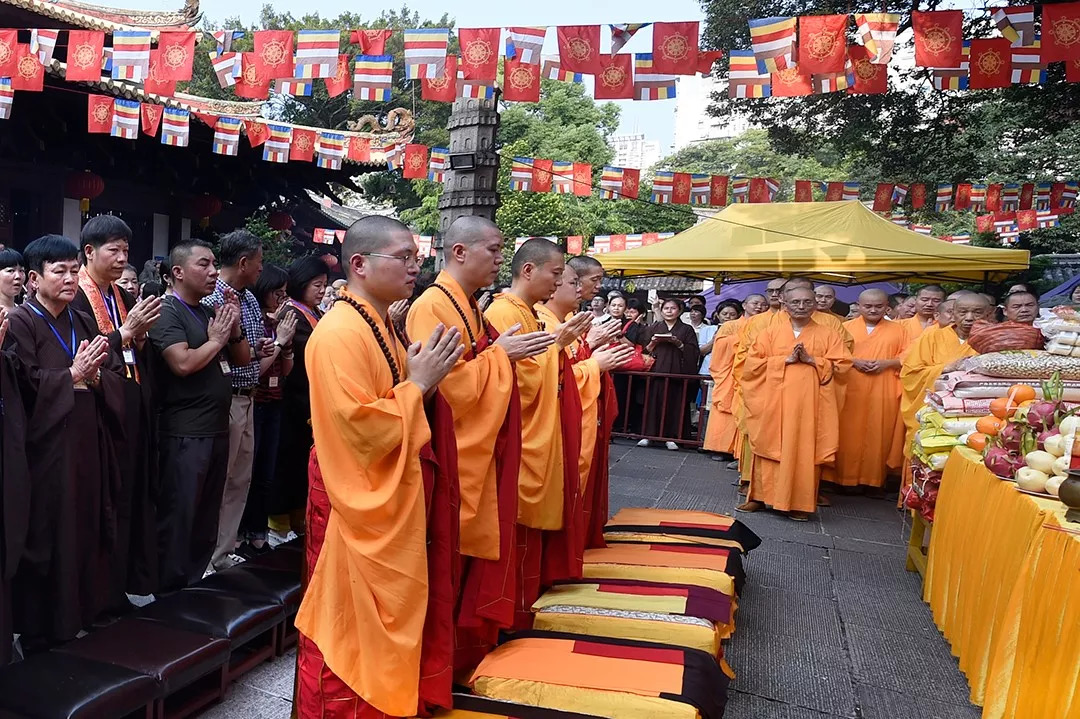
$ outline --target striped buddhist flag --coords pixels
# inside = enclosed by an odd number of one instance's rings
[[[489,81],[471,80],[464,77],[463,72],[459,69],[456,84],[456,95],[458,98],[477,99],[493,99],[495,94],[495,86]]]
[[[1004,7],[995,8],[992,17],[1002,36],[1010,40],[1013,48],[1030,46],[1036,38],[1035,31],[1035,8],[1031,5],[1026,6]]]
[[[1002,189],[1001,196],[1001,211],[1018,211],[1020,199],[1021,185],[1018,183],[1005,183]]]
[[[228,52],[224,53],[209,53],[213,70],[222,89],[234,86],[242,74],[242,57],[241,53],[235,52]]]
[[[137,139],[138,135],[140,115],[140,102],[119,98],[115,99],[111,136],[126,139]]]
[[[186,109],[166,107],[163,112],[161,127],[161,142],[165,145],[181,147],[187,147],[189,143],[190,131],[190,112]]]
[[[14,93],[11,82],[11,78],[5,77],[0,77],[0,119],[10,119],[11,115]]]
[[[747,203],[749,200],[749,194],[751,178],[738,176],[732,179],[731,185],[732,189],[732,198],[734,203]]]
[[[759,72],[757,61],[752,50],[732,50],[729,54],[729,98],[761,98],[771,96],[771,74]]]
[[[406,148],[406,143],[402,142],[394,142],[384,148],[384,156],[387,167],[390,171],[400,169],[403,165]]]
[[[537,65],[541,63],[541,51],[545,40],[547,27],[509,27],[505,47],[505,56],[523,63]]]
[[[912,231],[922,235],[931,236],[932,234],[932,226],[928,225],[912,224],[908,227]]]
[[[845,71],[838,73],[831,73],[815,74],[811,76],[811,81],[815,94],[827,94],[827,93],[844,91],[854,86],[855,82],[854,68],[849,56],[845,61]]]
[[[510,189],[513,191],[528,192],[532,191],[533,181],[533,158],[523,157],[514,157],[511,165],[510,182]]]
[[[1073,208],[1077,205],[1078,194],[1080,194],[1080,182],[1074,180],[1064,182],[1060,200],[1060,207],[1065,208]]]
[[[901,226],[907,226],[907,218],[903,212],[893,212],[889,218],[892,223]]]
[[[338,62],[338,54],[340,43],[340,30],[335,29],[321,30],[308,30],[298,30],[296,45],[296,69],[294,74],[299,78],[329,78],[335,75]]]
[[[796,29],[796,17],[769,17],[760,19],[752,19],[748,20],[753,53],[756,59],[759,73],[770,73],[779,72],[794,65],[793,58]]]
[[[963,44],[961,65],[956,68],[934,68],[933,73],[933,83],[936,90],[968,90],[969,80],[970,54],[970,40],[964,40]]]
[[[600,183],[600,198],[611,200],[620,199],[624,176],[624,168],[609,166],[605,166],[602,171]]]
[[[355,57],[353,94],[355,99],[382,102],[389,102],[391,98],[393,67],[393,55],[372,56],[359,55]]]
[[[860,182],[855,182],[847,181],[843,183],[842,195],[841,196],[843,201],[855,201],[859,200],[860,194]]]
[[[635,100],[644,101],[671,99],[676,97],[676,84],[677,76],[657,73],[655,71],[652,53],[636,53],[635,58],[634,94]]]
[[[583,74],[562,70],[561,61],[557,58],[544,58],[542,69],[542,77],[547,79],[565,82],[583,83]]]
[[[1012,52],[1012,76],[1011,80],[1013,84],[1045,84],[1047,80],[1047,64],[1042,61],[1041,52],[1041,41],[1037,36],[1030,47],[1013,47]]]
[[[292,130],[291,126],[267,123],[268,135],[263,145],[264,149],[263,157],[264,161],[279,163],[288,163],[292,138]]]
[[[900,18],[899,14],[883,13],[864,13],[855,15],[856,26],[859,37],[863,45],[868,50],[870,62],[874,64],[888,64],[891,60]]]
[[[308,97],[312,95],[313,82],[311,79],[299,78],[291,79],[279,79],[275,80],[275,92],[280,95],[296,97]]]
[[[449,37],[449,30],[442,28],[421,28],[404,30],[405,77],[410,80],[421,79],[435,79],[444,73]]]
[[[953,200],[953,185],[949,183],[939,183],[936,189],[935,206],[936,212],[943,212],[947,210],[952,206]]]
[[[428,171],[428,180],[435,182],[442,183],[445,178],[445,172],[448,168],[449,164],[449,149],[442,147],[432,147],[430,151]]]
[[[1037,226],[1041,229],[1045,229],[1059,226],[1060,217],[1058,213],[1047,211],[1036,213]]]
[[[38,56],[39,60],[43,66],[47,66],[52,62],[55,48],[58,38],[59,30],[51,29],[32,29],[30,40],[30,51]]]
[[[149,74],[151,42],[151,31],[147,30],[113,31],[112,60],[111,76],[113,80],[125,80],[135,82],[142,82]]]
[[[1052,183],[1048,182],[1038,182],[1035,187],[1035,210],[1050,210],[1050,199]]]
[[[673,201],[674,183],[674,177],[675,173],[671,171],[657,171],[654,176],[651,199],[653,203],[660,204],[669,204]]]
[[[574,163],[566,161],[553,161],[552,167],[553,183],[552,191],[556,194],[574,194]]]
[[[943,236],[938,239],[955,244],[969,244],[971,240],[971,235],[968,233],[961,233],[957,234]]]
[[[690,204],[704,206],[709,205],[711,186],[711,174],[691,174],[691,189]]]
[[[230,52],[234,41],[244,37],[245,32],[237,30],[221,30],[212,32],[211,34],[216,44],[218,52],[222,53],[226,53]]]
[[[229,117],[219,117],[216,122],[212,148],[213,153],[228,156],[236,156],[238,152],[240,135],[243,124],[242,119]]]
[[[340,170],[346,154],[346,137],[343,133],[320,131],[317,136],[315,149],[317,166],[324,169]]]
[[[986,183],[972,183],[969,199],[970,209],[976,212],[982,211],[986,208],[987,194],[988,187]]]

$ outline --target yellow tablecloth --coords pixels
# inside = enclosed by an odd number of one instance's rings
[[[930,542],[924,597],[932,609],[935,622],[948,641],[971,685],[971,701],[984,707],[983,719],[1080,719],[1080,545],[1080,535],[1059,531],[1063,527],[1080,532],[1080,525],[1065,522],[1065,507],[1055,500],[1042,499],[1019,493],[1013,483],[1000,480],[985,469],[978,455],[964,447],[954,451],[944,470]]]

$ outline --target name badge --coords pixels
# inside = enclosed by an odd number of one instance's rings
[[[277,388],[279,384],[279,377],[275,376],[268,377],[268,383],[270,388]]]
[[[229,362],[225,360],[220,360],[219,365],[223,374],[227,375],[231,374],[231,368]]]
[[[89,391],[89,388],[85,381],[80,380],[80,381],[74,383],[72,388],[76,391]]]
[[[124,348],[122,354],[124,363],[129,366],[133,366],[136,364],[135,351],[131,348]]]

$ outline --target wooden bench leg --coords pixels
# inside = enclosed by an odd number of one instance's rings
[[[909,571],[916,571],[924,578],[926,573],[927,557],[923,550],[923,546],[928,523],[916,511],[912,510],[912,529],[908,544],[905,568]]]

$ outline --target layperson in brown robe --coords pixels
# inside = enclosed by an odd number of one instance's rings
[[[11,660],[12,637],[11,624],[11,583],[23,551],[28,525],[31,485],[24,448],[26,433],[26,419],[22,395],[20,363],[12,350],[0,351],[0,425],[0,640],[0,668]],[[6,309],[0,307],[0,345],[3,345],[9,326]]]
[[[691,327],[678,318],[683,310],[683,303],[676,299],[666,299],[661,306],[662,319],[650,325],[644,336],[645,352],[653,356],[655,361],[650,371],[659,374],[697,375],[700,356],[696,335]],[[698,385],[689,385],[683,380],[666,380],[652,377],[645,417],[645,434],[654,437],[659,436],[675,439],[684,439],[690,436],[690,418],[689,403],[698,391]],[[679,446],[673,441],[666,441],[666,447],[671,450],[677,450]],[[639,441],[639,446],[649,446],[649,439]]]
[[[124,594],[147,595],[157,590],[156,516],[157,468],[157,426],[147,332],[160,316],[162,299],[155,297],[140,301],[119,286],[119,280],[127,268],[128,246],[133,233],[123,220],[110,214],[89,219],[83,229],[79,240],[86,261],[79,273],[79,286],[71,307],[89,316],[96,331],[108,338],[110,350],[123,364],[125,417],[123,435],[117,445],[117,457],[121,470],[122,483],[117,493],[117,541],[112,556],[113,608],[122,609],[128,604]]]
[[[122,483],[115,442],[124,424],[124,395],[119,358],[110,352],[107,338],[98,334],[91,317],[70,307],[78,288],[78,246],[67,238],[51,234],[31,242],[23,253],[37,296],[11,312],[7,343],[23,366],[33,393],[26,396],[29,417],[25,449],[32,481],[26,545],[13,583],[15,632],[22,634],[23,650],[32,652],[72,638],[93,622],[106,607],[110,596],[110,559],[117,542],[116,494]]]

